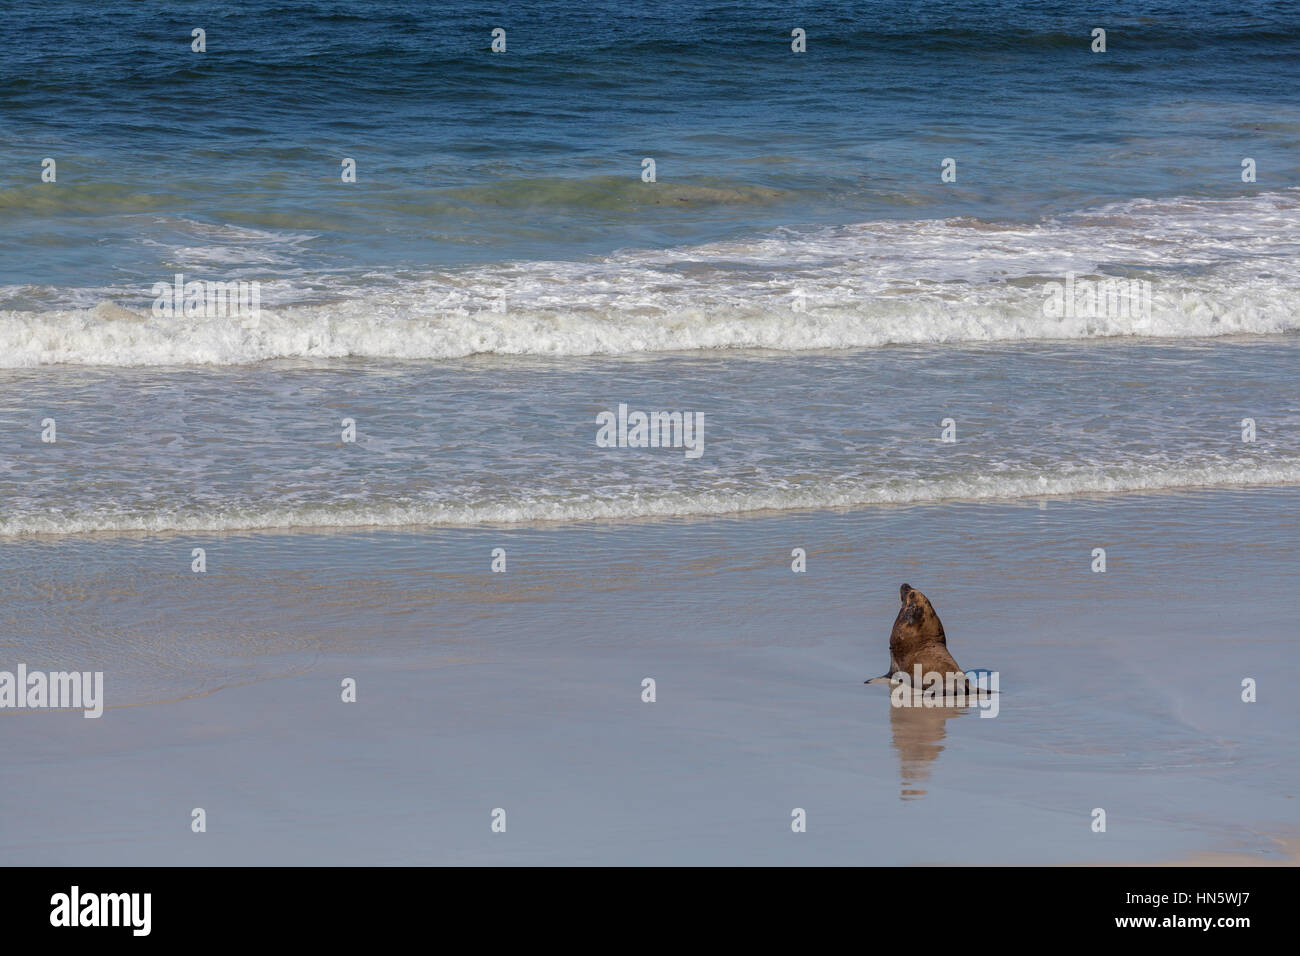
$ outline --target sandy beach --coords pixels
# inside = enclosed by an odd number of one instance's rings
[[[2,559],[7,632],[33,634],[4,651],[35,666],[104,669],[108,709],[98,721],[70,713],[8,713],[0,723],[9,774],[24,785],[6,790],[0,854],[8,863],[393,863],[828,864],[1288,862],[1299,776],[1287,756],[1300,706],[1287,690],[1300,676],[1290,646],[1296,598],[1288,583],[1297,538],[1294,490],[1136,496],[967,504],[689,521],[218,537],[208,544],[212,570],[190,582],[183,542],[168,536],[94,536],[10,543]],[[931,594],[959,663],[1001,672],[999,714],[891,709],[886,690],[861,683],[883,669],[899,574]],[[1111,555],[1107,573],[1091,573],[1089,552],[1100,541]],[[506,574],[488,571],[493,547],[510,556]],[[807,573],[790,571],[791,548],[807,549]],[[1242,678],[1258,680],[1258,702],[1241,702]],[[207,811],[207,833],[190,832],[192,808]],[[357,703],[341,702],[343,678],[357,680]],[[793,809],[807,811],[807,833],[791,832]],[[1091,811],[1106,809],[1107,832],[1092,832]],[[491,832],[494,809],[507,811],[507,832]],[[656,680],[656,702],[641,701],[645,677]]]

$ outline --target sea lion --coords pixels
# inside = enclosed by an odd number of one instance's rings
[[[909,683],[915,684],[915,676],[918,666],[922,675],[939,673],[943,684],[965,692],[974,693],[976,689],[967,682],[967,678],[948,650],[944,629],[928,598],[921,592],[904,583],[900,588],[901,607],[894,623],[890,638],[890,655],[889,670],[882,676],[868,680],[863,683],[893,682],[895,675],[902,674]]]

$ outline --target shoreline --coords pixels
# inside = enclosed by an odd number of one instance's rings
[[[785,517],[850,516],[866,512],[999,505],[1042,508],[1047,502],[1103,504],[1113,499],[1158,498],[1181,498],[1222,493],[1242,495],[1300,490],[1300,484],[1264,482],[1257,484],[1200,484],[1106,491],[1066,492],[1007,496],[934,498],[909,501],[886,501],[809,507],[740,509],[726,512],[675,513],[579,518],[533,518],[516,521],[486,521],[471,523],[347,524],[295,525],[215,528],[105,529],[63,532],[0,532],[0,541],[43,542],[113,540],[154,540],[202,535],[206,538],[319,536],[363,534],[417,535],[450,532],[595,530],[651,524],[682,524],[777,519]]]

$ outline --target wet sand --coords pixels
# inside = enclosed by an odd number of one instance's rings
[[[0,712],[8,785],[0,797],[0,861],[13,864],[592,864],[1291,863],[1299,779],[1295,734],[1300,657],[1295,650],[1297,491],[1262,489],[815,512],[721,520],[218,536],[80,536],[11,540],[0,553],[1,665],[105,671],[106,712],[96,721],[72,713]],[[861,682],[883,670],[901,580],[925,590],[943,620],[958,663],[1000,672],[999,713],[891,709],[886,688]],[[190,547],[207,547],[208,572],[190,573]],[[507,573],[489,572],[492,548],[507,549]],[[790,550],[807,549],[807,573],[792,573]],[[1090,571],[1092,548],[1107,548],[1107,572]],[[1258,702],[1241,702],[1242,679],[1258,681]],[[194,807],[207,811],[207,833],[190,832]],[[357,680],[357,703],[340,701],[345,677]],[[806,810],[807,833],[791,832],[794,809]],[[1106,833],[1091,830],[1093,809],[1106,810]],[[506,833],[491,831],[494,809],[506,810]],[[642,702],[644,678],[656,680],[656,702]]]

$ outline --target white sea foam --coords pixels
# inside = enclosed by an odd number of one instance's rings
[[[476,354],[575,356],[718,349],[816,350],[923,344],[1144,336],[1166,338],[1282,334],[1300,331],[1300,189],[1247,199],[1133,201],[1030,225],[1010,226],[971,220],[885,221],[669,250],[624,252],[589,261],[504,263],[388,281],[373,275],[336,301],[306,305],[274,304],[255,323],[218,319],[153,319],[142,301],[135,316],[105,307],[36,312],[0,311],[0,368],[45,365],[239,365],[281,358],[451,359]],[[1055,318],[1044,315],[1045,286],[1066,275],[1123,276],[1152,283],[1150,314]]]
[[[1060,469],[1054,473],[1010,475],[985,473],[934,479],[916,478],[845,482],[788,483],[741,494],[730,490],[703,490],[653,495],[634,492],[559,496],[528,496],[482,503],[436,501],[391,503],[356,501],[344,504],[271,507],[238,503],[204,510],[133,512],[105,508],[82,512],[10,514],[0,517],[0,536],[105,532],[246,531],[278,529],[495,525],[728,515],[922,504],[945,501],[991,501],[1060,496],[1171,491],[1189,489],[1300,485],[1300,458],[1265,464]]]

